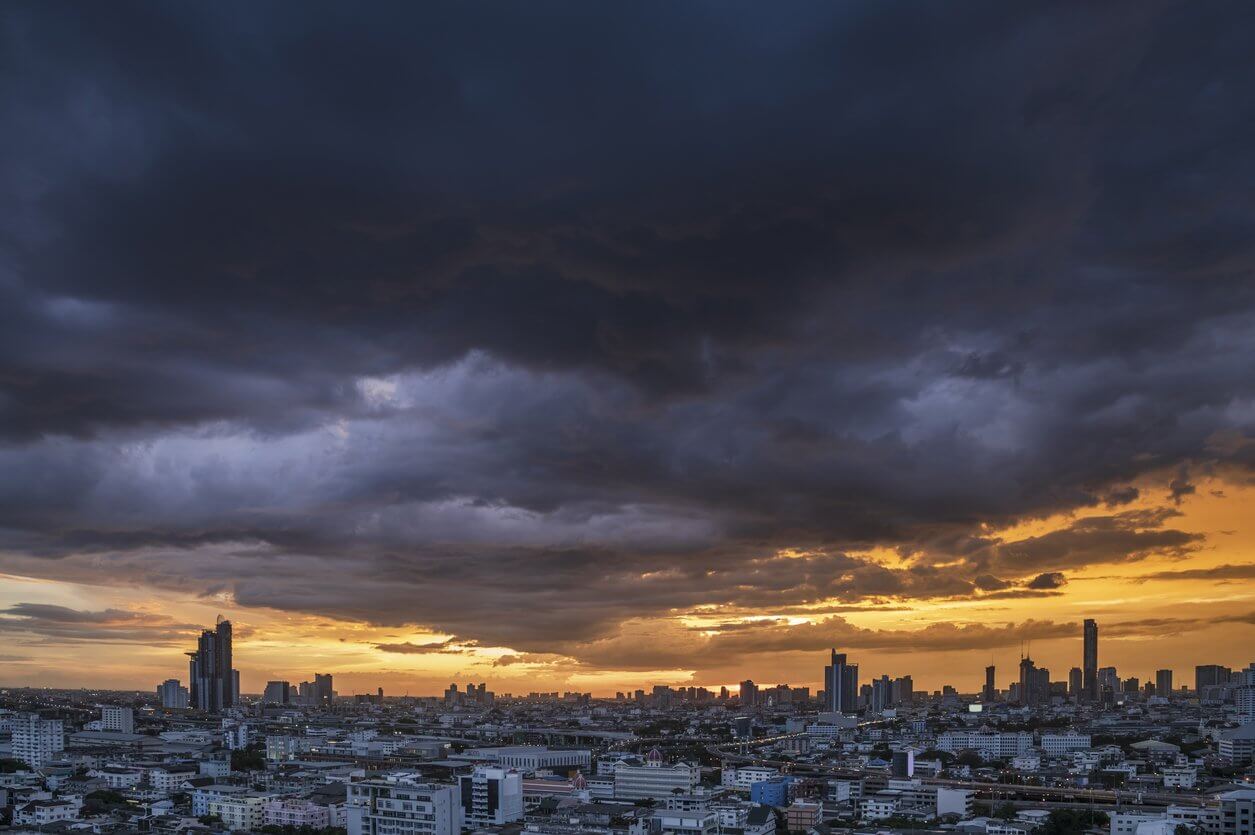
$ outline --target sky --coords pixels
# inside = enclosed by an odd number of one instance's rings
[[[0,685],[148,688],[186,673],[185,652],[220,613],[233,620],[244,691],[333,672],[339,692],[438,693],[450,682],[487,682],[496,693],[786,682],[818,689],[828,648],[846,652],[864,676],[913,674],[917,689],[976,690],[989,663],[1005,688],[1023,651],[1061,680],[1081,661],[1081,620],[1100,623],[1100,663],[1144,680],[1166,666],[1188,685],[1194,664],[1255,662],[1255,61],[1255,6],[1144,1],[1080,7],[1045,3],[371,3],[67,4],[8,3],[0,22],[0,332]]]

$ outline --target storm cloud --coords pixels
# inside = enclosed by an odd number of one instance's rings
[[[909,604],[911,600],[1053,595],[1077,569],[1196,553],[1206,537],[1174,526],[1200,474],[1255,468],[1255,62],[1255,9],[1156,2],[1087,8],[979,3],[952,6],[880,3],[790,5],[377,4],[366,14],[333,4],[96,5],[14,4],[0,21],[0,169],[0,568],[29,576],[229,595],[236,603],[456,634],[457,645],[379,644],[380,652],[424,654],[478,644],[607,659],[625,621],[694,610]],[[998,646],[1072,627],[1038,622],[1029,628],[928,627],[909,646]],[[832,637],[897,652],[898,644],[830,622],[811,639],[790,627],[790,646],[825,647]],[[0,626],[68,636],[91,625],[10,609]],[[775,646],[779,625],[719,640],[732,649]],[[1030,536],[1008,532],[1022,521],[1085,512],[1055,530]],[[902,556],[891,564],[868,555],[880,547]]]

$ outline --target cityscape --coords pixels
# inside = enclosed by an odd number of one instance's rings
[[[441,696],[338,695],[332,674],[315,673],[306,682],[268,681],[260,694],[242,694],[233,658],[232,623],[220,617],[189,652],[188,684],[171,677],[149,693],[0,689],[0,794],[16,831],[274,832],[457,833],[749,833],[854,831],[1018,835],[1099,828],[1121,835],[1249,835],[1255,803],[1255,661],[1240,670],[1216,664],[1196,665],[1192,681],[1176,682],[1171,668],[1131,677],[1100,663],[1100,625],[1087,618],[1078,642],[1079,665],[1057,680],[1025,655],[1004,688],[993,665],[984,668],[984,686],[976,693],[915,691],[911,674],[860,681],[858,663],[833,647],[823,671],[823,688],[743,681],[736,690],[658,685],[601,698],[578,692],[497,695],[483,683],[451,684]]]
[[[0,835],[1255,835],[1255,3],[1171,0],[1030,3],[1001,0],[366,0],[4,0],[0,27]]]

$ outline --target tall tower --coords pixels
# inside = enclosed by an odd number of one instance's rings
[[[982,697],[983,701],[990,703],[994,702],[996,697],[995,674],[995,666],[992,665],[985,668],[985,682]]]
[[[1083,686],[1084,698],[1089,701],[1096,701],[1098,696],[1098,628],[1095,620],[1087,618],[1084,622],[1083,635]]]
[[[1035,703],[1038,686],[1037,673],[1035,665],[1031,658],[1025,657],[1020,660],[1019,673],[1019,702],[1023,705],[1031,705]]]
[[[238,699],[238,672],[232,668],[232,624],[219,616],[215,629],[202,631],[196,651],[187,653],[189,660],[190,704],[194,709],[215,713],[235,704]]]
[[[857,709],[858,695],[858,666],[847,664],[847,656],[832,649],[830,665],[826,667],[824,678],[825,686],[826,710],[833,712],[853,712]]]

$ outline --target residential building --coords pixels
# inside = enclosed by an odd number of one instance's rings
[[[157,695],[161,702],[162,707],[168,709],[186,709],[189,705],[190,696],[187,688],[183,687],[177,679],[169,679],[157,687]]]
[[[346,822],[348,835],[458,835],[462,828],[462,807],[458,800],[457,787],[423,782],[415,775],[402,774],[352,783],[347,785]]]
[[[36,769],[42,767],[52,760],[56,754],[64,750],[64,731],[61,719],[45,719],[34,713],[15,715],[12,720],[12,749],[13,757]]]
[[[516,771],[494,766],[476,766],[472,773],[459,778],[460,800],[466,825],[473,827],[500,826],[521,819],[523,815],[523,800],[521,775]]]
[[[129,707],[111,706],[103,706],[101,710],[101,730],[130,734],[134,733],[134,722],[133,709]]]

